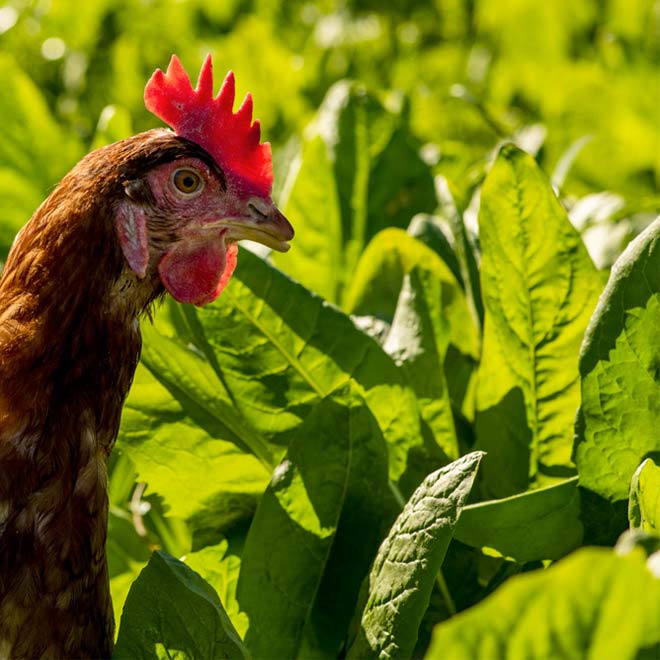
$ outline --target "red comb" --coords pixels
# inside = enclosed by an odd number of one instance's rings
[[[179,136],[192,140],[208,151],[231,180],[245,193],[269,197],[271,192],[273,179],[270,143],[260,143],[260,127],[258,119],[252,122],[252,98],[248,93],[238,111],[234,113],[235,84],[233,72],[228,73],[217,96],[213,98],[212,60],[209,53],[203,63],[196,88],[193,89],[188,75],[177,57],[173,54],[165,75],[160,69],[156,70],[146,85],[144,98],[147,109],[168,124]]]

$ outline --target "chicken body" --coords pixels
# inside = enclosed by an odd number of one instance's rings
[[[0,657],[108,657],[112,650],[114,628],[105,549],[107,522],[107,460],[118,432],[121,410],[138,362],[141,344],[138,319],[166,289],[182,301],[202,304],[214,298],[229,277],[235,260],[235,239],[254,238],[281,250],[294,231],[268,199],[256,199],[235,190],[212,158],[196,144],[159,128],[90,153],[66,176],[18,235],[0,280]]]

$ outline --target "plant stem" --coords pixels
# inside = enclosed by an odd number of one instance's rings
[[[454,616],[457,612],[456,607],[441,569],[440,569],[436,576],[436,583],[440,590],[442,594],[448,609],[450,616]]]

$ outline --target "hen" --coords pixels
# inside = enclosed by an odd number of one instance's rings
[[[260,142],[259,123],[252,121],[252,102],[249,94],[234,114],[234,76],[230,73],[214,99],[210,56],[204,62],[195,91],[176,56],[172,58],[166,74],[157,69],[145,88],[145,106],[175,130],[154,129],[94,151],[77,164],[33,215],[14,242],[0,281],[0,657],[108,657],[112,652],[114,628],[105,551],[107,523],[107,460],[117,435],[121,411],[140,355],[141,343],[138,319],[165,290],[180,302],[204,305],[214,300],[226,285],[236,264],[238,239],[251,239],[285,252],[294,230],[271,201],[272,171],[270,144]]]

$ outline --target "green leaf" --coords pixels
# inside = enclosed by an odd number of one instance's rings
[[[344,639],[361,583],[376,552],[384,526],[390,519],[383,505],[388,495],[386,449],[375,420],[359,398],[346,392],[344,401],[329,397],[320,402],[308,416],[291,443],[285,459],[275,470],[270,484],[261,500],[247,538],[237,592],[240,605],[249,618],[250,626],[245,638],[248,647],[255,657],[281,657],[336,656]]]
[[[610,550],[587,548],[578,551],[551,568],[513,577],[483,602],[436,627],[426,660],[490,658],[633,658],[660,641],[660,582],[647,568],[644,554],[638,551],[626,556],[619,556]]]
[[[584,340],[579,364],[582,381],[582,403],[576,423],[575,457],[582,485],[611,500],[621,500],[627,497],[630,480],[641,461],[660,452],[660,437],[657,430],[660,426],[660,352],[658,338],[660,323],[660,219],[654,222],[631,243],[614,265],[610,279],[600,300]]]
[[[472,418],[472,397],[465,399],[480,350],[480,339],[462,287],[453,272],[433,250],[400,229],[390,227],[374,237],[363,254],[346,297],[346,306],[351,313],[377,316],[393,323],[384,347],[398,363],[403,365],[420,401],[425,422],[448,457],[456,458],[458,454],[449,401],[459,410],[466,404],[465,415]]]
[[[358,385],[387,442],[390,462],[390,478],[398,482],[408,470],[408,454],[413,448],[422,446],[417,401],[404,376],[391,359],[375,341],[360,331],[348,317],[296,283],[255,255],[241,249],[235,274],[218,302],[199,310],[189,307],[181,308],[198,334],[195,350],[208,360],[233,403],[236,412],[248,427],[271,446],[287,447],[301,423],[320,400],[353,381]]]
[[[382,231],[371,240],[362,254],[356,268],[355,272],[348,285],[344,300],[344,308],[348,313],[358,315],[371,315],[391,323],[395,312],[404,277],[415,265],[429,263],[439,259],[434,252],[399,229],[390,228]],[[442,272],[444,264],[440,265],[438,276]]]
[[[582,544],[583,528],[580,518],[580,499],[577,487],[577,477],[556,485],[501,499],[469,505],[464,508],[454,534],[458,541],[477,548],[489,548],[520,563],[549,559],[554,560],[561,558]]]
[[[248,658],[248,653],[231,623],[215,591],[202,578],[183,563],[162,552],[156,552],[131,588],[123,611],[114,658],[156,658],[171,657],[195,659]]]
[[[645,459],[634,474],[631,483],[629,502],[629,518],[631,528],[637,528],[647,532],[660,534],[660,468],[650,459]]]
[[[448,460],[455,460],[459,454],[448,389],[442,365],[449,345],[449,322],[446,310],[442,308],[443,301],[441,280],[432,273],[415,268],[405,276],[396,311],[384,348],[405,370],[419,400],[422,416],[437,443]]]
[[[12,57],[4,54],[0,58],[0,78],[3,82],[3,93],[0,97],[0,164],[21,175],[44,196],[82,155],[82,148],[76,137],[55,121],[39,88],[18,66]]]
[[[409,658],[416,643],[420,623],[429,603],[431,592],[462,509],[469,494],[482,456],[482,452],[474,452],[429,475],[408,501],[379,550],[369,577],[369,598],[362,614],[360,629],[348,653],[348,658],[394,657]]]
[[[345,307],[349,314],[372,315],[391,322],[396,310],[405,275],[416,269],[428,280],[435,279],[439,282],[440,299],[437,303],[442,311],[442,320],[438,319],[434,322],[445,326],[449,341],[463,354],[477,360],[479,353],[479,340],[474,320],[468,308],[464,293],[458,281],[450,269],[434,251],[399,228],[389,228],[378,233],[368,245],[361,258],[346,297]]]
[[[407,112],[403,102],[386,107],[359,82],[340,81],[330,88],[304,141],[299,163],[292,169],[282,195],[282,207],[296,227],[296,249],[287,255],[273,254],[274,262],[304,284],[330,301],[341,305],[345,287],[350,285],[354,269],[366,244],[378,231],[389,225],[405,227],[415,212],[431,210],[436,203],[430,170],[418,156],[418,146],[407,127]]]
[[[304,148],[298,177],[284,194],[283,208],[298,229],[297,241],[301,251],[300,258],[294,252],[286,258],[274,254],[274,261],[312,289],[321,277],[326,280],[319,292],[332,302],[340,302],[345,282],[349,280],[357,259],[367,239],[367,196],[370,162],[369,118],[375,114],[386,118],[389,125],[394,119],[386,115],[375,98],[367,94],[362,85],[341,80],[329,90],[318,112],[313,134]],[[310,258],[318,259],[312,269],[306,267]],[[390,124],[386,130],[390,134],[393,129]]]
[[[600,288],[600,279],[579,237],[554,194],[547,179],[532,158],[512,145],[503,147],[483,186],[479,219],[482,254],[481,274],[485,311],[483,354],[478,376],[477,403],[477,445],[488,453],[483,469],[485,492],[497,498],[527,489],[528,484],[543,484],[573,473],[571,455],[574,416],[579,403],[577,359],[580,344]]]
[[[325,142],[318,136],[303,144],[301,155],[294,163],[289,174],[291,178],[285,185],[286,200],[283,206],[284,214],[294,222],[296,228],[295,249],[283,259],[273,254],[275,263],[296,279],[328,300],[335,301],[340,297],[344,282],[346,266],[342,248],[342,232],[340,205],[335,185],[335,176],[331,159]]]
[[[248,617],[241,611],[236,596],[237,585],[241,566],[241,561],[243,534],[233,534],[230,539],[223,539],[219,544],[205,547],[198,551],[187,554],[184,559],[186,564],[193,570],[200,574],[214,589],[219,596],[225,610],[238,634],[243,638],[249,625]]]
[[[205,360],[192,346],[185,346],[181,339],[167,337],[160,333],[152,326],[148,326],[142,330],[145,341],[142,358],[143,362],[160,383],[173,393],[191,418],[212,436],[229,439],[236,443],[241,449],[250,451],[267,468],[271,468],[276,462],[276,452],[260,434],[255,432],[240,415],[209,360]]]
[[[140,480],[148,483],[150,492],[154,491],[164,498],[169,514],[187,520],[193,532],[211,528],[219,529],[238,519],[251,516],[256,505],[256,500],[267,484],[269,472],[255,456],[237,447],[235,435],[223,424],[222,389],[213,371],[200,357],[180,344],[161,335],[149,325],[143,324],[144,341],[143,361],[154,369],[152,373],[142,364],[137,369],[132,388],[123,411],[118,446],[132,460]],[[249,441],[250,432],[240,436]],[[237,416],[229,414],[230,422]]]
[[[124,409],[119,446],[133,460],[140,479],[165,499],[169,514],[187,520],[195,536],[194,546],[217,542],[219,533],[234,521],[251,516],[269,475],[307,414],[319,400],[353,380],[361,386],[369,406],[388,441],[391,477],[396,481],[405,479],[404,491],[416,487],[426,466],[409,466],[409,452],[423,447],[417,402],[402,373],[377,343],[358,330],[351,320],[247,251],[241,251],[238,269],[220,301],[202,310],[173,304],[159,312],[155,325],[143,324],[144,341],[142,363]]]

